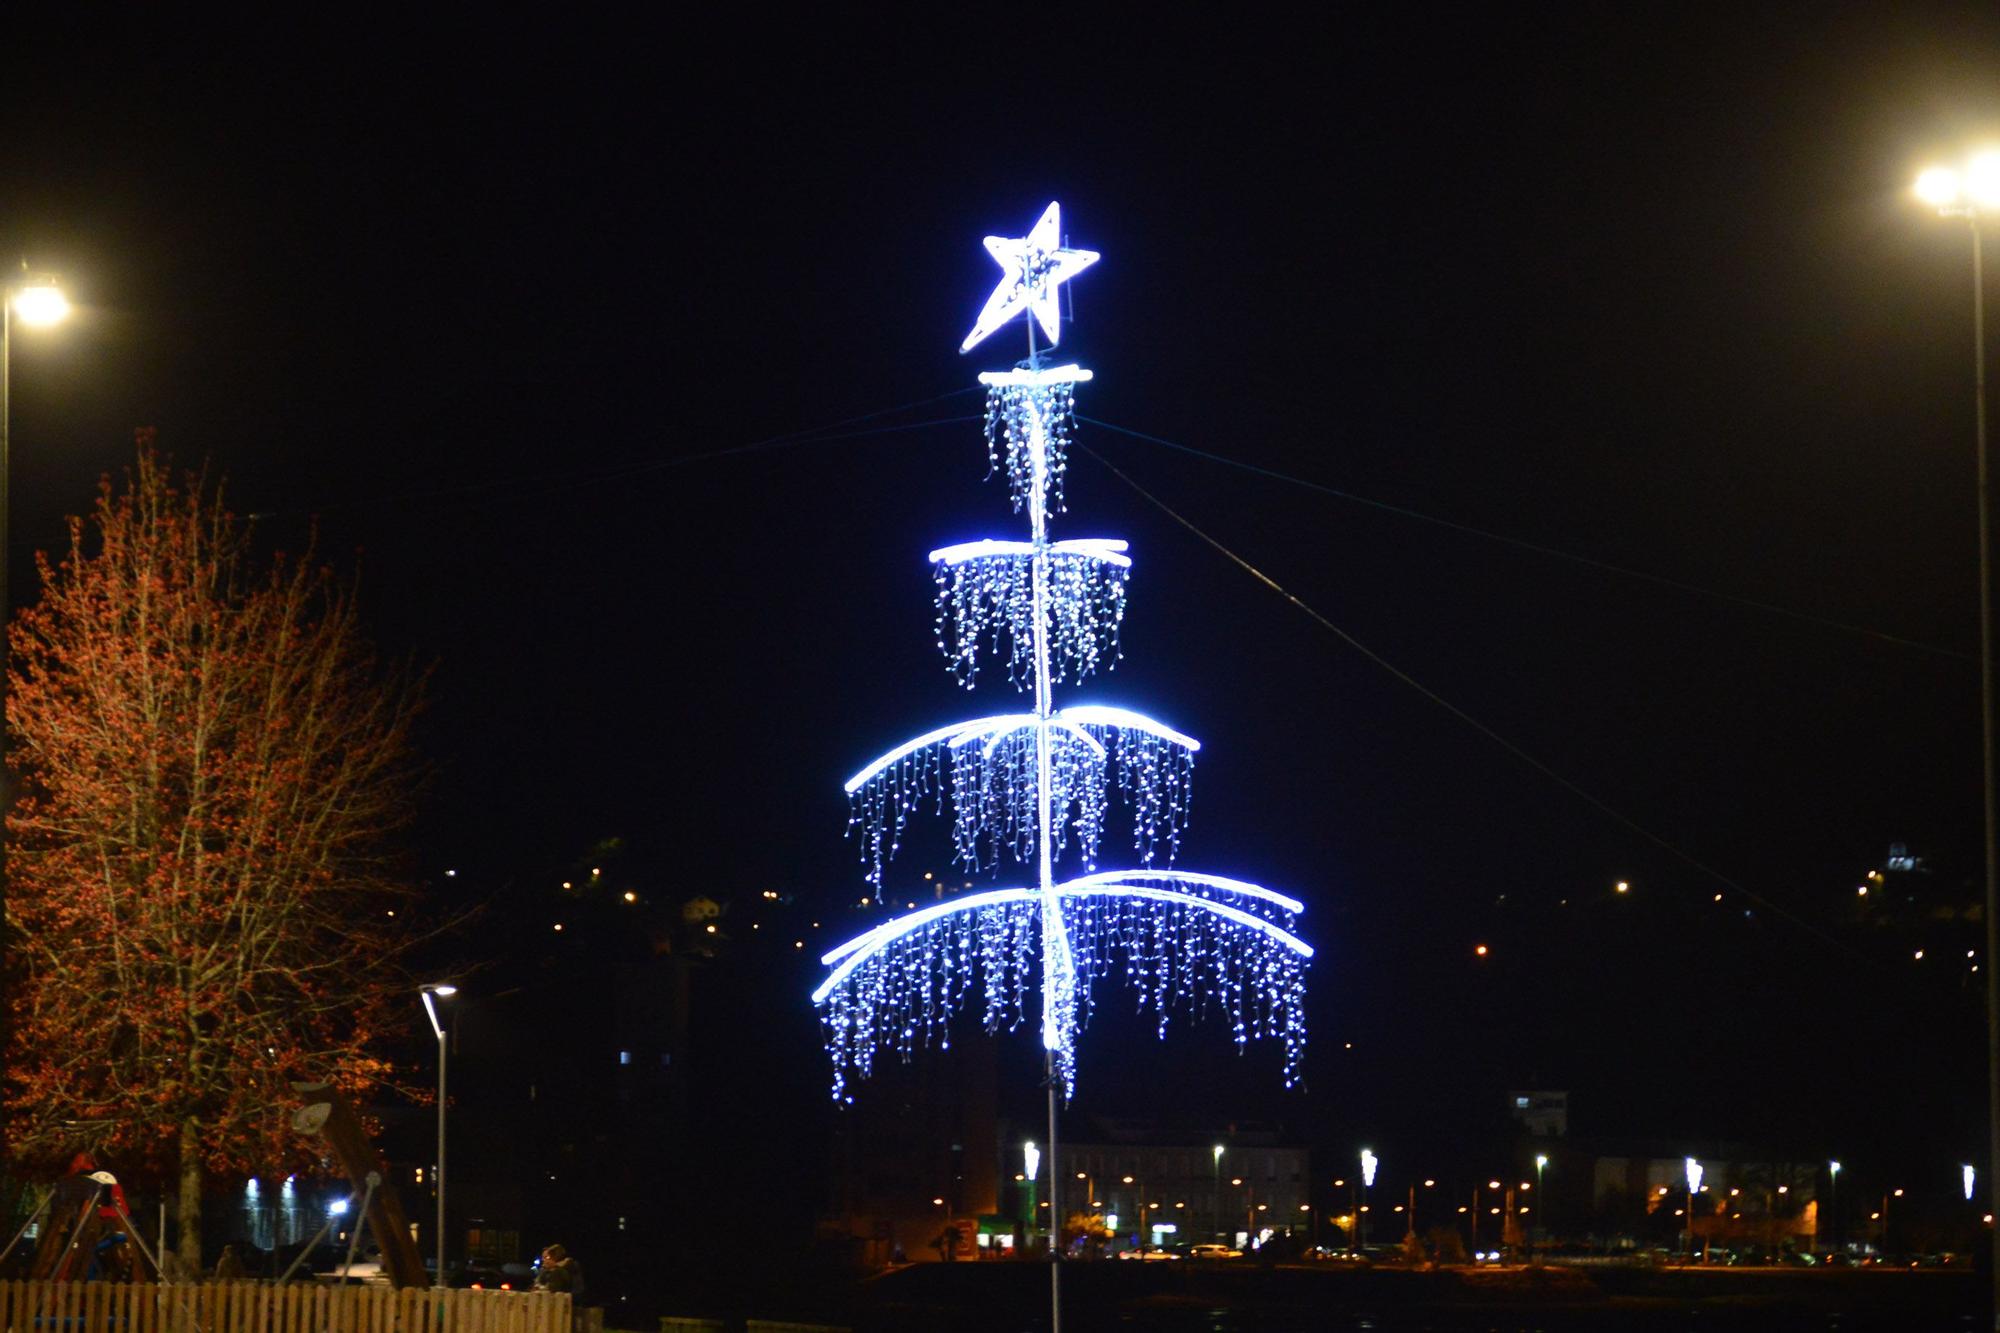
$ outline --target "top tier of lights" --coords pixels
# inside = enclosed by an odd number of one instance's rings
[[[1937,208],[1946,216],[1972,216],[2000,211],[2000,148],[1972,154],[1963,169],[1947,167],[1933,167],[1920,172],[1915,184],[1915,192],[1920,200]]]
[[[1052,201],[1026,238],[984,237],[984,246],[1003,270],[1003,275],[962,344],[961,354],[969,351],[1025,311],[1039,323],[1051,347],[1060,341],[1060,310],[1057,292],[1061,284],[1099,260],[1098,252],[1066,248],[1061,244],[1060,205]]]

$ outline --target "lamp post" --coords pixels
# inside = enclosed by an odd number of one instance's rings
[[[1695,1158],[1689,1155],[1684,1162],[1688,1194],[1687,1213],[1688,1257],[1692,1261],[1694,1246],[1694,1200],[1701,1187],[1701,1182],[1704,1172],[1703,1165]]]
[[[1838,1224],[1837,1187],[1841,1164],[1838,1160],[1830,1160],[1828,1166],[1830,1181],[1830,1190],[1828,1228],[1830,1244],[1838,1245]]]
[[[435,1287],[446,1287],[445,1174],[446,1152],[447,1057],[446,1033],[439,1018],[436,1001],[456,994],[457,987],[444,983],[431,983],[419,988],[422,1002],[436,1037],[438,1049],[437,1158],[434,1173],[436,1192],[436,1268]]]
[[[1147,1206],[1143,1184],[1137,1183],[1133,1175],[1124,1175],[1121,1180],[1124,1185],[1131,1187],[1136,1197],[1134,1201],[1138,1212],[1140,1244],[1142,1252],[1146,1245],[1150,1234],[1147,1227]]]
[[[1378,1162],[1376,1155],[1368,1148],[1363,1147],[1359,1155],[1363,1181],[1362,1206],[1358,1219],[1358,1228],[1362,1246],[1366,1245],[1366,1215],[1368,1211],[1369,1195],[1376,1173]]]
[[[1226,1148],[1223,1144],[1215,1144],[1213,1148],[1211,1211],[1211,1234],[1220,1234],[1221,1208],[1219,1167]]]
[[[1541,1209],[1540,1225],[1545,1237],[1545,1230],[1548,1224],[1548,1206],[1544,1189],[1544,1173],[1549,1160],[1548,1155],[1538,1154],[1535,1159],[1536,1174],[1535,1189],[1539,1202],[1537,1206]],[[1537,1228],[1531,1225],[1529,1232],[1531,1257],[1536,1251],[1535,1241]]]
[[[1036,1186],[1041,1158],[1041,1153],[1034,1141],[1025,1141],[1023,1149],[1024,1176],[1028,1194],[1027,1215],[1023,1237],[1023,1250],[1029,1246],[1028,1238],[1038,1222]],[[1052,1216],[1050,1231],[1051,1254],[1054,1254],[1055,1236],[1055,1220]]]
[[[62,321],[71,312],[69,303],[53,277],[25,275],[0,287],[0,718],[4,718],[8,694],[8,661],[4,628],[10,618],[8,551],[11,537],[9,517],[11,348],[12,326],[16,319],[27,327],[46,327]],[[6,759],[4,725],[0,723],[0,820],[4,818],[12,794],[4,782]],[[0,923],[4,923],[4,902],[7,884],[5,832],[0,830]],[[5,949],[4,924],[0,924],[0,952]],[[5,1115],[0,1110],[0,1133],[4,1133]]]
[[[1987,150],[1971,156],[1964,170],[1933,168],[1920,173],[1915,186],[1918,197],[1945,216],[1965,218],[1969,228],[1971,253],[1977,506],[1978,510],[1980,665],[1985,885],[1984,922],[1986,937],[1986,1008],[1988,1057],[1989,1163],[1993,1179],[2000,1180],[2000,982],[1994,978],[2000,955],[2000,834],[1996,834],[1995,712],[1993,678],[1991,550],[1981,217],[2000,210],[2000,150]],[[2000,1227],[1995,1227],[1992,1239],[1995,1327],[2000,1330]]]

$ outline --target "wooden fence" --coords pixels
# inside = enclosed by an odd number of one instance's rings
[[[571,1333],[571,1299],[568,1293],[330,1285],[305,1281],[283,1284],[249,1281],[190,1284],[0,1281],[0,1333]]]

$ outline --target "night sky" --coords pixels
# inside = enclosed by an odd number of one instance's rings
[[[1085,1041],[1080,1110],[1144,1110],[1167,1097],[1208,1115],[1279,1118],[1330,1151],[1431,1152],[1519,1085],[1570,1089],[1575,1133],[1752,1140],[1946,1179],[1980,1144],[1984,1046],[1957,925],[1914,962],[1908,932],[1856,929],[1855,883],[1898,840],[1928,859],[1940,901],[1971,896],[1980,852],[1969,260],[1966,232],[1909,197],[1914,171],[2000,129],[2000,14],[1967,5],[1596,6],[1589,15],[1396,6],[1297,27],[1022,11],[958,30],[915,19],[804,32],[769,13],[750,26],[515,26],[487,17],[450,30],[188,30],[164,17],[45,30],[9,47],[0,88],[0,252],[67,275],[84,317],[14,343],[13,597],[143,424],[188,464],[209,460],[277,548],[297,549],[316,517],[321,551],[358,576],[384,650],[436,668],[423,745],[436,771],[411,857],[448,904],[486,903],[480,949],[543,950],[552,885],[591,842],[617,834],[649,896],[729,899],[737,937],[762,889],[797,894],[806,951],[743,947],[703,1039],[791,1113],[820,1114],[810,959],[867,921],[840,781],[902,737],[1002,701],[1004,680],[958,693],[932,646],[928,549],[1017,528],[980,441],[975,372],[1008,364],[1016,338],[955,351],[997,274],[979,237],[1021,234],[1050,199],[1099,264],[1079,280],[1062,351],[1096,369],[1081,414],[1220,456],[1215,462],[1085,423],[1078,441],[1412,678],[1561,775],[1556,782],[1343,643],[1079,452],[1059,535],[1127,537],[1136,557],[1122,664],[1083,693],[1146,710],[1203,739],[1184,866],[1253,878],[1303,897],[1315,964],[1307,1094],[1281,1092],[1271,1051],[1238,1061],[1216,1030],[1172,1041],[1170,1066],[1135,1055],[1150,1026],[1107,1007]],[[896,863],[891,896],[943,864],[943,837]]]

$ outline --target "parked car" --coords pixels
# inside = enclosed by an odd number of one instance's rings
[[[1234,1259],[1243,1257],[1243,1251],[1218,1243],[1203,1243],[1191,1246],[1187,1252],[1187,1258],[1193,1260],[1209,1260]]]

